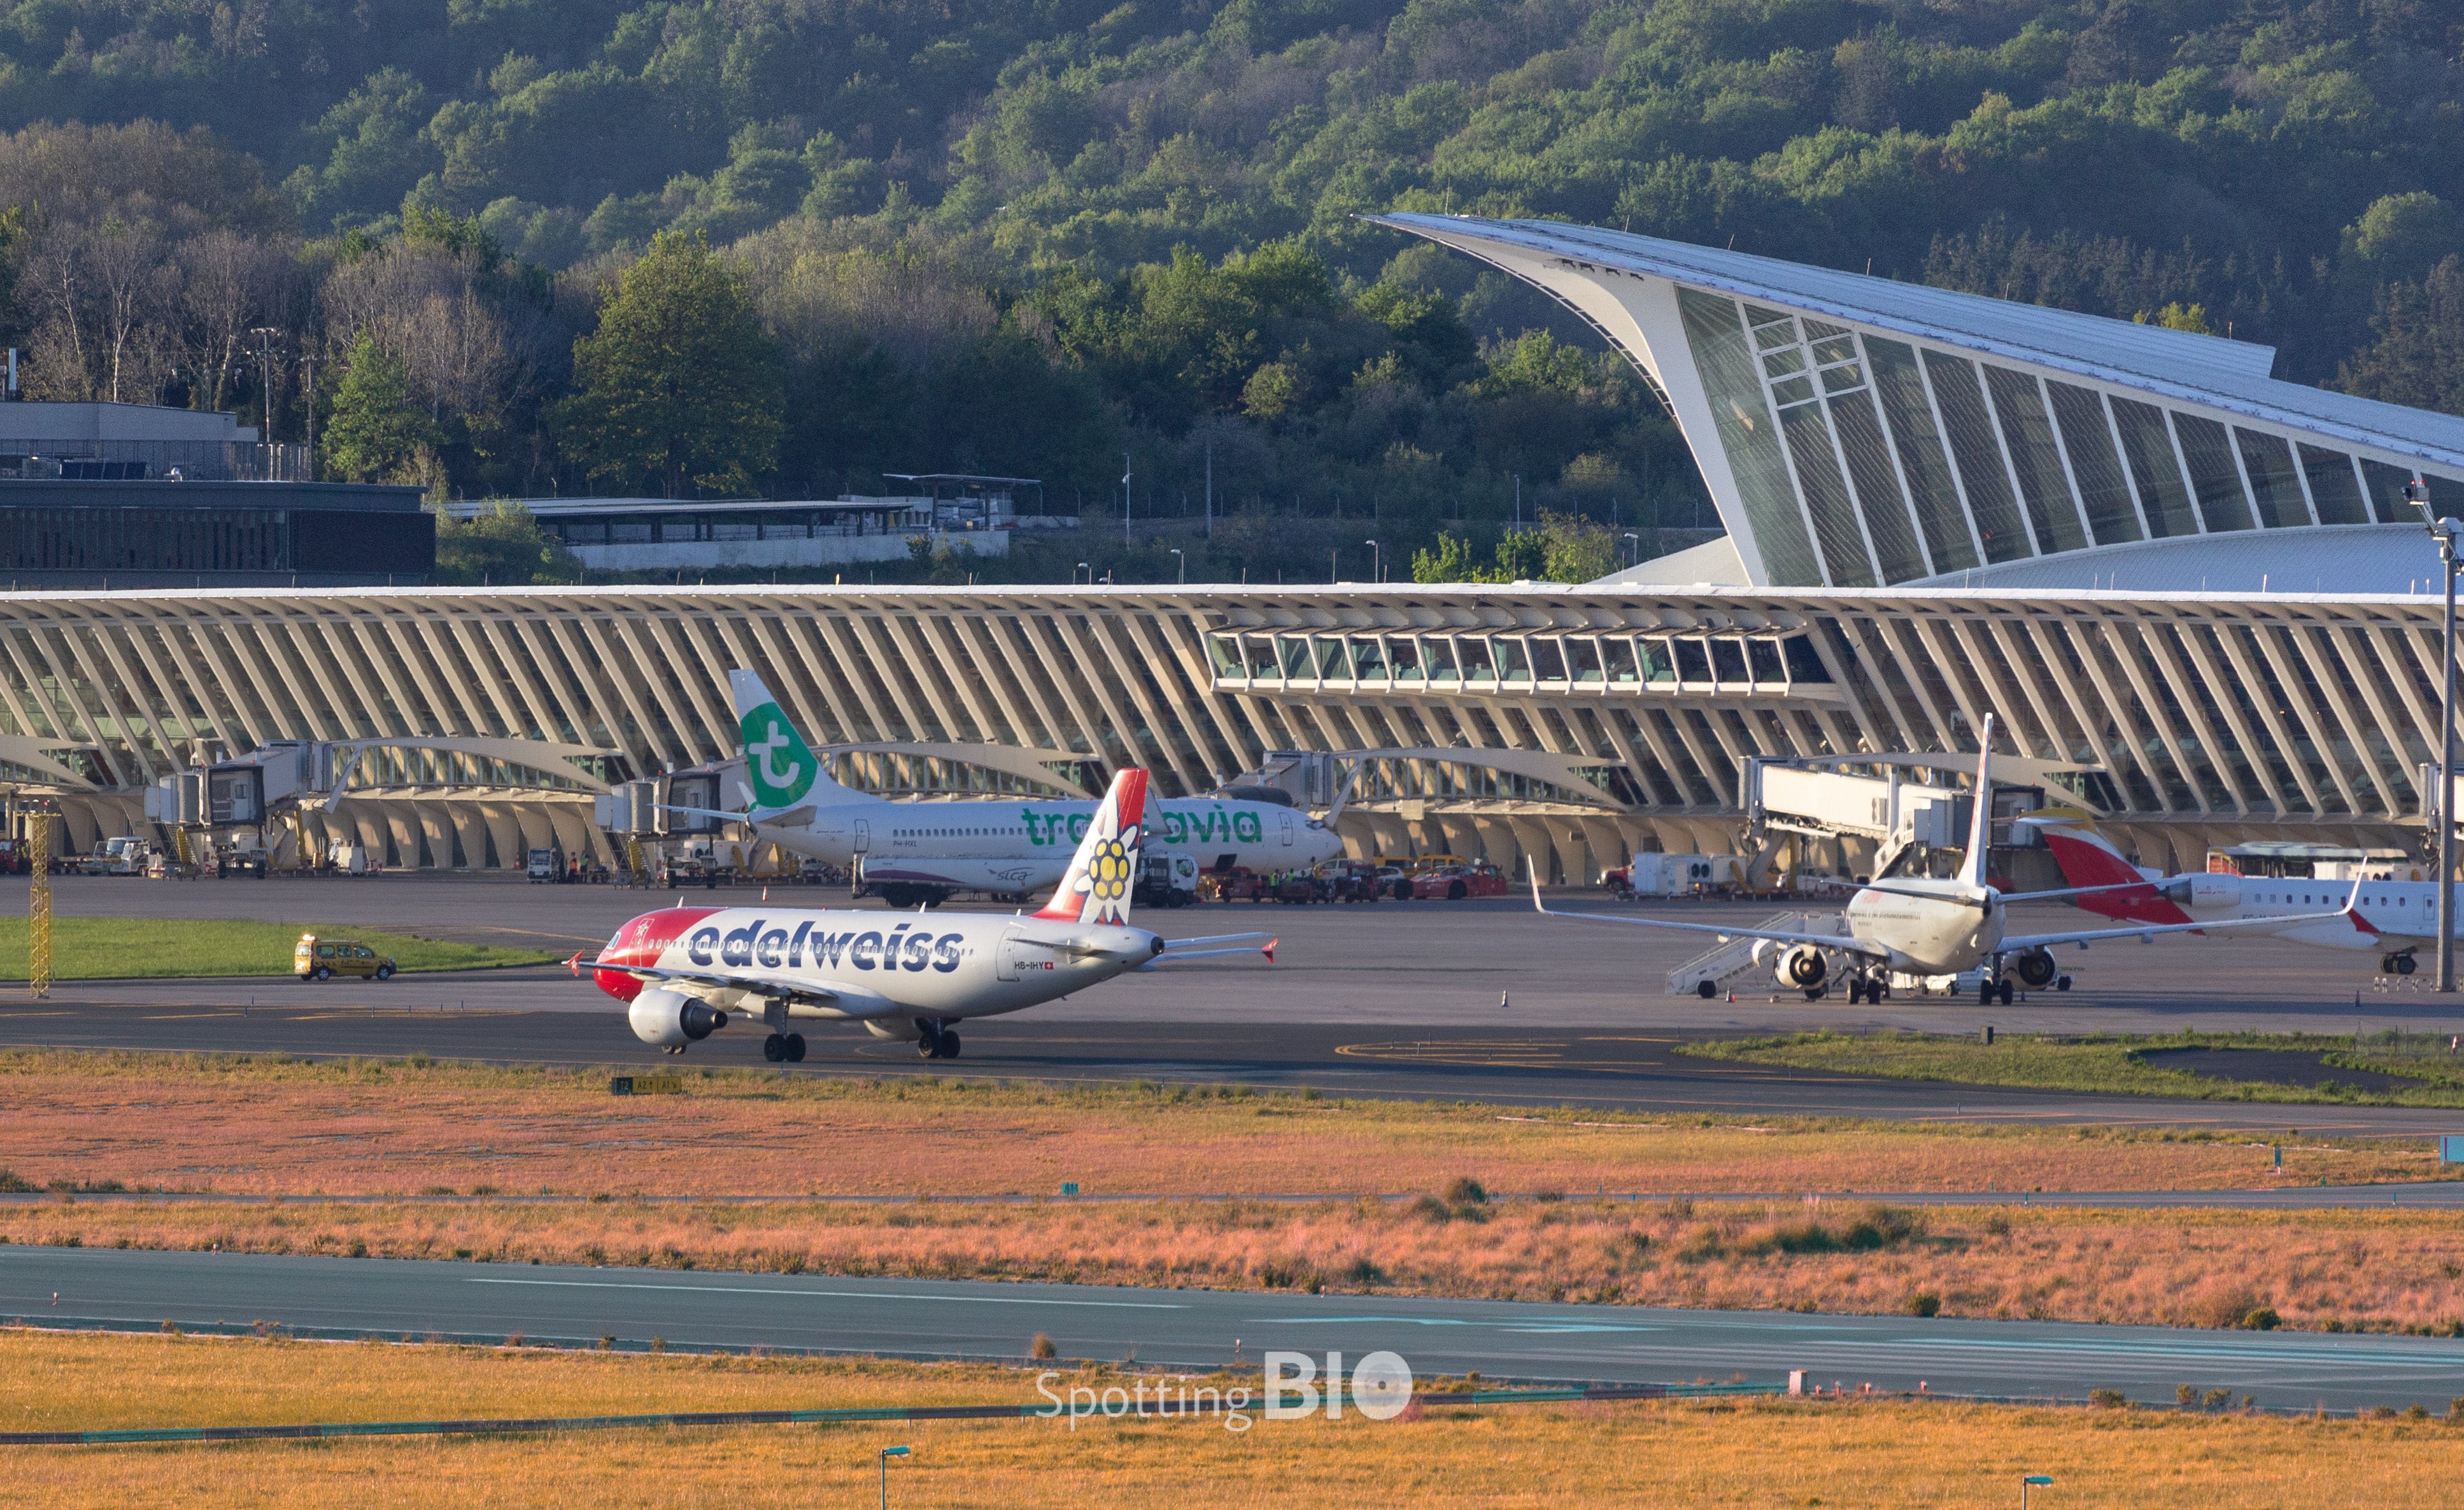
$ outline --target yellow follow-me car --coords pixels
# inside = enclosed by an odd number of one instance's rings
[[[396,973],[396,963],[391,957],[380,955],[366,946],[343,940],[321,939],[312,933],[303,934],[295,948],[295,975],[302,981],[324,981],[338,974],[375,978],[380,981],[388,979]]]

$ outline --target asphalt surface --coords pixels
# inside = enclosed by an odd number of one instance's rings
[[[1265,1349],[1398,1353],[1420,1377],[1479,1371],[1485,1378],[1634,1383],[1732,1379],[1778,1381],[1802,1368],[1811,1384],[2013,1397],[2083,1398],[2091,1389],[2120,1389],[2136,1400],[2170,1400],[2178,1384],[2232,1390],[2275,1407],[2439,1404],[2464,1391],[2464,1341],[2364,1335],[2225,1332],[2057,1324],[1654,1309],[1343,1296],[851,1280],[775,1275],[16,1247],[0,1249],[0,1315],[33,1322],[155,1330],[163,1324],[271,1324],[308,1332],[555,1342],[772,1348],[1022,1362],[1035,1333],[1049,1334],[1062,1356],[1178,1368],[1256,1367]]]
[[[695,1046],[681,1062],[803,1075],[879,1078],[962,1075],[1053,1083],[1226,1083],[1338,1095],[1703,1114],[1788,1115],[2055,1125],[2137,1125],[2326,1135],[2415,1137],[2464,1128],[2464,1112],[2398,1107],[2189,1101],[1959,1085],[1817,1072],[1682,1056],[1685,1039],[1711,1036],[1442,1025],[1416,1031],[1391,1025],[1231,1022],[1148,1025],[1138,1031],[1027,1014],[963,1023],[964,1053],[957,1062],[922,1061],[907,1040],[877,1040],[858,1029],[807,1028],[808,1059],[797,1065],[765,1065],[757,1036],[727,1029]],[[300,1005],[301,986],[266,986],[252,1008],[201,990],[190,1000],[106,1006],[62,999],[0,1009],[0,1044],[203,1052],[288,1053],[304,1057],[429,1057],[659,1072],[680,1061],[637,1041],[618,1019],[564,1012],[491,1009],[416,996],[427,981],[407,977],[384,985],[318,988],[316,1005]]]
[[[2299,1186],[2260,1189],[2053,1192],[1838,1191],[1809,1195],[1801,1192],[1596,1192],[1610,1201],[1694,1201],[1765,1206],[1840,1199],[1854,1202],[1947,1207],[2026,1206],[2130,1210],[2183,1209],[2277,1210],[2464,1210],[2464,1183],[2441,1181],[2370,1185]],[[1053,1197],[1041,1194],[837,1195],[805,1193],[728,1193],[715,1191],[697,1194],[627,1195],[627,1202],[647,1205],[686,1203],[890,1206],[928,1201],[940,1206],[1018,1206],[1048,1204]],[[77,1193],[79,1203],[329,1206],[394,1205],[405,1200],[400,1193],[354,1195],[140,1192]],[[1080,1194],[1069,1199],[1095,1205],[1173,1200],[1312,1205],[1368,1200],[1412,1201],[1426,1192],[1364,1192],[1265,1193],[1235,1195],[1160,1190]],[[421,1195],[422,1205],[556,1206],[586,1204],[596,1196],[496,1194],[489,1195]],[[0,1209],[40,1206],[60,1197],[40,1192],[0,1193]],[[1490,1193],[1492,1203],[1539,1197],[1516,1193]]]
[[[1539,918],[1520,900],[1337,907],[1218,906],[1139,915],[1171,937],[1262,929],[1282,934],[1277,963],[1219,958],[1125,977],[1027,1012],[963,1024],[964,1056],[954,1063],[919,1061],[907,1041],[874,1039],[857,1025],[810,1025],[807,1061],[784,1073],[882,1076],[951,1073],[1052,1082],[1233,1083],[1344,1094],[1685,1111],[2119,1124],[2403,1135],[2460,1130],[2464,1115],[2417,1109],[2157,1101],[1869,1079],[1690,1059],[1674,1052],[1684,1039],[1815,1028],[1943,1032],[2227,1029],[2464,1034],[2464,1006],[2428,991],[2426,977],[2378,978],[2374,957],[2239,935],[2109,945],[2063,953],[2078,988],[1986,1010],[1962,997],[1857,1005],[1763,990],[1713,1001],[1662,995],[1664,974],[1708,943],[1704,937]],[[560,967],[302,985],[284,977],[64,983],[44,1002],[0,992],[0,1043],[174,1050],[436,1057],[634,1068],[677,1064],[631,1037],[616,1003]],[[674,895],[477,878],[394,877],[175,883],[70,877],[55,886],[56,916],[249,917],[341,930],[363,927],[565,952],[593,950],[627,919]],[[1752,923],[1774,910],[1769,904],[1619,904],[1570,891],[1551,904],[1708,923]],[[687,892],[691,902],[804,908],[846,901],[836,889],[736,887]],[[730,1029],[693,1048],[684,1064],[761,1065],[758,1035]],[[2074,908],[2037,904],[2017,927],[2055,928],[2085,920]],[[23,878],[0,878],[0,912],[22,902]]]

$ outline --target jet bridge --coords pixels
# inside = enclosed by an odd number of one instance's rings
[[[1750,833],[1765,840],[1774,832],[1839,842],[1844,858],[1872,859],[1853,867],[1861,875],[1947,872],[1947,864],[1966,847],[1972,816],[1974,756],[1952,755],[1866,755],[1822,757],[1750,757],[1741,763],[1741,787]],[[1991,844],[1997,850],[2039,845],[2035,832],[2011,821],[2045,806],[2047,785],[2057,776],[2097,769],[1997,755],[1991,768]],[[2007,860],[1996,873],[2010,873]],[[2065,802],[2078,799],[2065,790]]]

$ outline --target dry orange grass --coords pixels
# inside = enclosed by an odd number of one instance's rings
[[[2049,1504],[2192,1510],[2223,1504],[2371,1506],[2456,1503],[2464,1432],[2440,1422],[2351,1422],[1896,1403],[1521,1407],[1477,1413],[1438,1411],[1393,1423],[1262,1422],[1241,1434],[1209,1421],[1087,1423],[1074,1433],[1043,1421],[622,1432],[524,1438],[460,1438],[98,1449],[0,1449],[0,1499],[70,1510],[172,1502],[259,1506],[269,1510],[432,1510],[436,1506],[740,1507],[749,1510],[872,1502],[879,1446],[909,1443],[915,1455],[891,1467],[893,1502],[1017,1510],[1080,1510],[1089,1505],[1180,1510],[1196,1492],[1221,1505],[1557,1506],[1582,1504],[1965,1506],[2015,1502],[2018,1477],[2040,1472],[2057,1479]],[[0,1333],[0,1421],[51,1426],[86,1408],[116,1423],[376,1418],[512,1412],[528,1414],[1036,1398],[1022,1374],[883,1365],[617,1358],[435,1348],[46,1336]]]
[[[1067,1180],[1093,1193],[1348,1193],[1428,1189],[1466,1174],[1500,1192],[1623,1192],[2209,1189],[2266,1184],[2423,1179],[2435,1171],[2426,1147],[2293,1141],[2277,1172],[2264,1144],[2241,1137],[1804,1121],[1758,1125],[1583,1112],[1517,1113],[1487,1105],[1344,1102],[1121,1087],[1085,1091],[894,1081],[884,1084],[745,1072],[688,1075],[684,1096],[611,1098],[601,1076],[405,1063],[309,1064],[277,1061],[0,1052],[0,1163],[32,1183],[121,1181],[136,1189],[253,1193],[413,1194],[431,1191],[699,1195],[1048,1193]],[[962,1149],[948,1157],[846,1157],[850,1149]]]
[[[1859,1203],[1519,1202],[1459,1215],[1436,1203],[1194,1201],[997,1205],[383,1203],[363,1206],[261,1206],[47,1200],[0,1210],[0,1234],[11,1241],[390,1257],[633,1265],[950,1279],[975,1278],[1240,1288],[1319,1286],[1333,1290],[1707,1307],[1894,1313],[1920,1291],[1939,1297],[1945,1314],[2131,1324],[2233,1325],[2263,1305],[2295,1326],[2449,1327],[2464,1317],[2464,1228],[2450,1214],[2385,1212],[2095,1211],[2014,1208],[1883,1212]]]

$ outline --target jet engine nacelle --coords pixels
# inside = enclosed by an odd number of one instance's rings
[[[676,990],[653,987],[638,994],[629,1006],[628,1018],[631,1028],[644,1042],[666,1048],[677,1048],[707,1038],[712,1032],[726,1025],[726,1014]]]
[[[2030,990],[2042,990],[2053,984],[2058,973],[2057,964],[2049,950],[2035,947],[2017,954],[2007,961],[2005,967],[2019,983]]]
[[[2241,905],[2242,878],[2234,875],[2200,872],[2177,878],[2162,888],[2166,898],[2179,906],[2192,908],[2230,908]]]
[[[1774,976],[1780,985],[1797,989],[1811,990],[1822,986],[1827,978],[1829,966],[1824,952],[1815,946],[1800,944],[1789,948],[1779,958]]]

